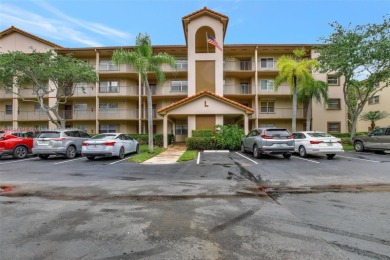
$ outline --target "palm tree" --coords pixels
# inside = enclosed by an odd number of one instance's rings
[[[161,69],[160,65],[167,64],[172,68],[176,69],[177,65],[174,57],[166,53],[159,53],[153,56],[153,50],[151,44],[151,40],[148,34],[139,33],[136,39],[136,43],[134,51],[126,51],[122,49],[114,51],[112,59],[117,65],[122,64],[133,64],[135,69],[140,76],[142,85],[146,88],[147,96],[148,118],[148,149],[149,153],[153,153],[153,128],[152,105],[152,97],[148,79],[148,73],[154,73],[159,84],[165,81],[165,73]]]
[[[317,68],[319,64],[317,60],[313,60],[305,58],[303,58],[306,52],[304,48],[293,51],[294,56],[286,55],[281,56],[277,62],[276,65],[279,70],[279,75],[275,79],[275,90],[284,82],[288,83],[293,93],[293,98],[292,111],[293,109],[292,118],[292,132],[296,131],[297,104],[297,92],[299,84],[313,79],[311,72],[311,68]]]
[[[375,122],[388,116],[389,115],[387,112],[383,111],[382,112],[378,111],[370,111],[361,115],[360,114],[360,119],[364,121],[371,121],[371,130],[374,130],[375,128]]]
[[[302,102],[307,102],[308,104],[307,112],[306,117],[306,131],[310,131],[311,129],[312,106],[312,102],[315,101],[320,104],[323,100],[325,104],[328,102],[328,84],[320,80],[310,80],[306,82],[304,82],[298,86],[298,100]]]

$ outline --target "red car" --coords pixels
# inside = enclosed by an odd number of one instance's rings
[[[33,139],[37,136],[38,132],[30,131],[22,131],[6,130],[4,131],[0,131],[0,157],[5,154],[12,155],[14,158],[19,159],[25,158],[27,155],[32,153]]]

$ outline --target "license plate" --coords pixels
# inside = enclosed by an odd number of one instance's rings
[[[329,143],[326,145],[330,146],[333,146],[333,143]]]

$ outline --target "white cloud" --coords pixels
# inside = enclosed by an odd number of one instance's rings
[[[61,41],[84,45],[94,47],[103,46],[99,39],[104,38],[112,40],[116,44],[122,44],[129,41],[131,37],[130,34],[113,29],[101,24],[87,21],[83,21],[72,17],[65,14],[43,1],[33,1],[48,11],[45,15],[45,17],[33,12],[11,4],[6,4],[2,3],[0,8],[1,26],[6,28],[12,25],[30,33],[49,40],[61,45]]]

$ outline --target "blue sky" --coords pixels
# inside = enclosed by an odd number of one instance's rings
[[[0,0],[0,31],[5,30],[12,25],[64,47],[89,47],[134,45],[136,35],[141,32],[150,34],[153,45],[184,45],[185,41],[181,21],[182,17],[200,9],[206,7],[229,17],[229,22],[224,44],[282,44],[305,43],[309,44],[320,43],[319,38],[323,36],[327,36],[333,31],[329,24],[335,20],[346,26],[350,23],[354,26],[359,24],[376,23],[383,21],[382,16],[390,16],[390,0]]]

